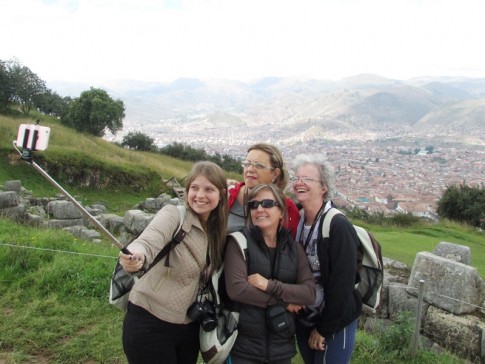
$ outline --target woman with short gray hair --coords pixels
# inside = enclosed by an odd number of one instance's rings
[[[360,249],[360,242],[353,226],[343,214],[336,214],[330,222],[330,237],[323,239],[322,234],[322,227],[326,214],[333,206],[332,200],[335,190],[333,167],[320,155],[298,155],[293,162],[294,174],[291,179],[294,193],[303,210],[297,230],[296,239],[304,248],[317,286],[316,299],[314,303],[299,311],[296,326],[296,334],[301,356],[306,364],[336,364],[349,363],[352,355],[357,327],[357,322],[362,310],[362,302],[354,287],[357,279],[358,249]]]
[[[324,201],[327,202],[332,200],[335,194],[335,185],[334,170],[331,164],[327,161],[323,155],[317,155],[319,154],[312,155],[298,154],[294,159],[292,163],[292,168],[295,172],[299,167],[306,165],[314,165],[316,168],[320,177],[319,179],[322,185],[327,186],[327,191],[324,196]]]

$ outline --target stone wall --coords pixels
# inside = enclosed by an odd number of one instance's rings
[[[67,230],[79,238],[97,243],[101,242],[101,234],[96,230],[94,225],[65,195],[61,194],[53,198],[34,198],[31,192],[23,188],[20,181],[6,181],[3,186],[3,192],[0,190],[0,215],[12,218],[19,222],[34,226],[40,226],[48,228],[59,228]],[[123,217],[106,212],[106,207],[100,204],[89,206],[83,206],[86,211],[97,220],[122,243],[126,245],[138,236],[148,224],[160,208],[166,204],[176,204],[180,203],[179,199],[166,194],[162,194],[156,198],[149,198],[127,211]]]
[[[485,362],[485,336],[484,283],[475,268],[469,265],[471,260],[471,252],[468,247],[446,242],[440,242],[432,252],[419,252],[411,269],[402,263],[384,258],[385,271],[382,303],[375,317],[364,317],[365,327],[371,330],[388,327],[390,323],[403,311],[411,311],[416,318],[418,302],[419,285],[423,280],[423,299],[421,321],[421,345],[430,349],[440,347],[452,352],[461,357],[476,363]]]

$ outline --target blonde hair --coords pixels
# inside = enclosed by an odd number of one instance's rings
[[[284,164],[282,154],[280,150],[276,146],[266,143],[258,143],[249,147],[247,151],[248,153],[252,150],[259,150],[265,152],[270,157],[270,161],[271,167],[280,169],[280,173],[274,181],[273,183],[283,190],[285,189],[288,183],[288,172]]]
[[[202,161],[194,164],[187,177],[185,189],[185,201],[187,208],[193,211],[187,201],[188,192],[194,179],[201,175],[208,179],[218,190],[220,195],[220,200],[216,208],[210,212],[207,222],[207,231],[210,253],[212,269],[217,269],[222,265],[223,259],[223,251],[226,238],[227,230],[228,211],[227,182],[224,172],[217,164],[207,161]]]

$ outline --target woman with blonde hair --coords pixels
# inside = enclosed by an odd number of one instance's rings
[[[258,143],[249,147],[246,158],[242,163],[244,181],[236,183],[235,185],[229,186],[229,210],[228,233],[241,230],[245,225],[245,219],[249,213],[245,208],[248,199],[248,195],[252,188],[261,183],[268,184],[274,184],[283,191],[287,186],[289,176],[280,151],[276,146],[266,143]],[[295,235],[299,219],[299,212],[294,202],[289,198],[285,196],[285,201],[287,212],[283,225],[289,229],[294,238]]]

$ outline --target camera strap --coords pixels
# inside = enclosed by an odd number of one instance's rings
[[[202,302],[203,300],[204,295],[205,295],[207,300],[209,298],[209,294],[213,295],[211,284],[211,280],[210,259],[209,248],[208,248],[206,256],[206,263],[200,274],[199,281],[199,287],[197,297],[197,302]]]

